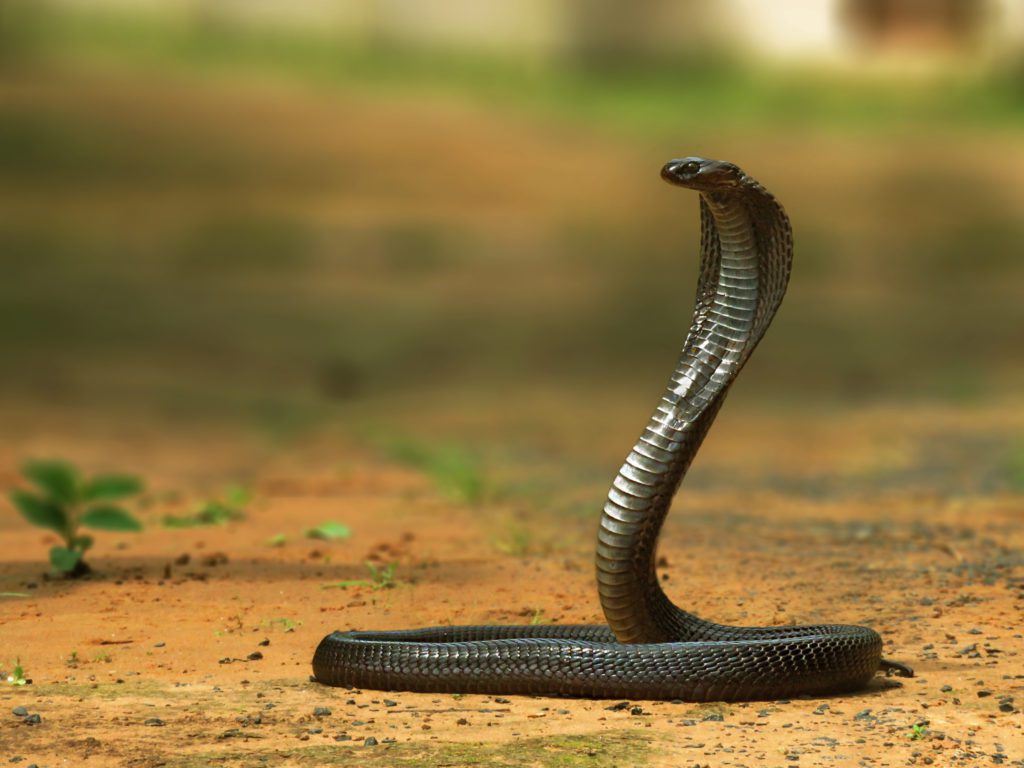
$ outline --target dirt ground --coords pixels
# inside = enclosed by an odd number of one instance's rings
[[[72,456],[87,470],[145,465],[148,493],[138,512],[148,525],[142,534],[97,534],[92,577],[75,582],[46,578],[43,561],[53,538],[24,524],[7,503],[1,504],[0,665],[9,670],[18,657],[31,684],[0,686],[0,759],[24,766],[484,765],[537,766],[1024,765],[1021,611],[1024,606],[1024,535],[1020,530],[1021,497],[1003,492],[929,492],[923,457],[938,436],[1019,433],[1024,418],[995,411],[957,415],[923,411],[904,418],[894,442],[891,411],[808,420],[785,432],[770,418],[729,421],[708,448],[703,477],[680,495],[661,545],[668,594],[702,616],[733,623],[845,622],[871,624],[885,637],[887,656],[914,665],[914,679],[884,679],[857,694],[802,700],[703,705],[342,690],[310,682],[311,652],[331,630],[463,623],[600,622],[592,571],[592,536],[600,494],[589,517],[530,516],[531,534],[505,546],[493,527],[509,500],[458,503],[441,492],[435,479],[330,434],[282,447],[219,434],[107,434],[36,429],[6,442],[0,453],[0,483],[18,485],[17,468],[27,456]],[[227,477],[245,477],[254,496],[245,518],[223,526],[163,529],[158,521],[209,495]],[[812,477],[864,471],[867,456],[917,479],[869,492],[762,481],[770,477]],[[324,587],[342,580],[369,580],[366,562],[395,565],[393,586]],[[346,541],[305,539],[302,532],[327,520],[344,521],[353,531]],[[41,718],[34,724],[11,713],[19,705]],[[737,483],[716,482],[717,472],[733,469]]]
[[[75,165],[0,190],[15,243],[67,226],[66,260],[21,259],[21,282],[7,280],[21,328],[33,301],[66,321],[49,335],[10,339],[0,413],[0,670],[20,662],[29,685],[0,685],[0,761],[19,766],[566,766],[1023,766],[1024,446],[1016,347],[996,341],[1018,329],[1016,259],[990,260],[989,283],[949,277],[946,290],[919,290],[931,304],[908,303],[920,335],[894,336],[883,284],[871,269],[819,270],[831,293],[794,281],[789,339],[823,339],[774,365],[758,399],[741,382],[703,448],[669,518],[661,545],[666,592],[684,608],[720,622],[754,624],[841,622],[871,625],[886,638],[886,656],[915,667],[914,679],[882,679],[857,694],[802,700],[705,705],[341,690],[310,682],[312,650],[329,631],[463,623],[600,622],[592,565],[597,516],[609,481],[648,412],[631,390],[606,397],[617,364],[582,368],[578,378],[543,375],[578,351],[573,343],[499,367],[500,386],[456,374],[424,388],[415,368],[381,368],[354,401],[320,403],[298,427],[265,415],[263,427],[214,424],[232,397],[302,387],[332,346],[314,344],[293,359],[292,346],[332,335],[321,320],[353,317],[341,347],[367,340],[366,365],[421,353],[430,372],[445,362],[404,331],[422,324],[425,338],[443,337],[442,308],[474,308],[451,319],[472,328],[503,363],[509,348],[479,314],[512,280],[537,300],[495,313],[518,322],[538,314],[523,348],[539,346],[578,289],[580,308],[605,306],[571,257],[542,281],[522,265],[522,253],[547,261],[559,248],[532,248],[534,232],[573,223],[671,221],[675,238],[679,203],[654,182],[657,165],[689,137],[619,144],[606,137],[537,131],[532,121],[413,103],[401,109],[312,92],[289,95],[102,83],[86,88],[59,79],[3,86],[0,98],[32,125],[93,127],[101,166],[123,169],[81,188]],[[482,231],[514,223],[516,257],[487,270],[439,272],[425,290],[416,270],[393,290],[397,270],[361,271],[341,256],[315,259],[292,297],[292,270],[259,278],[289,290],[237,292],[188,293],[204,281],[178,275],[157,246],[179,235],[172,225],[217,202],[337,227],[342,243],[362,226],[424,219]],[[782,198],[841,240],[898,211],[901,229],[916,221],[875,186],[919,138],[879,146],[856,138],[724,137],[712,144],[723,157],[757,152],[758,174],[783,180]],[[89,579],[48,578],[44,562],[55,537],[28,526],[5,499],[27,458],[67,457],[88,472],[138,471],[148,488],[136,511],[147,527],[141,534],[97,533]],[[923,339],[972,392],[970,374],[1005,365],[1011,402],[954,388],[909,390],[905,404],[946,392],[947,405],[827,407],[794,399],[771,406],[791,372],[805,390],[852,353],[850,394],[872,390],[864,360],[894,381],[912,374]],[[912,183],[922,230],[935,226],[932,205],[915,173],[934,167],[972,174],[955,201],[1018,220],[1020,147],[1015,134],[1004,139],[952,137],[917,149],[902,178]],[[120,236],[123,221],[153,224],[151,260],[130,261],[119,238],[98,241],[112,268],[76,281],[51,278],[92,262],[80,256],[81,232],[106,227]],[[100,322],[88,336],[90,312],[59,313],[72,301],[115,307],[112,326],[165,331],[166,319],[197,318],[170,338],[180,355],[142,354]],[[435,464],[374,443],[371,431],[504,446],[479,467],[454,453]],[[243,518],[218,527],[166,528],[162,518],[187,513],[233,482],[252,491]],[[175,419],[211,380],[232,395],[206,401],[200,422]],[[107,280],[136,268],[132,304],[105,302]],[[857,335],[830,335],[820,317],[832,305],[847,306]],[[328,520],[351,526],[347,540],[310,540],[304,532]],[[322,302],[322,315],[265,314],[286,297],[295,304]],[[391,584],[336,585],[372,578],[366,563],[394,568]],[[845,258],[895,262],[884,249],[850,248]],[[829,185],[819,184],[823,165],[793,159],[830,157]],[[204,153],[209,144],[227,147],[223,168]],[[394,161],[396,147],[417,160],[417,173]],[[1017,229],[1005,228],[1006,253],[1016,254]],[[125,148],[139,148],[122,166],[107,162]],[[382,325],[393,329],[391,353],[382,354]],[[163,414],[161,422],[134,418],[140,408]],[[577,325],[605,344],[585,313]],[[860,334],[873,316],[886,335]],[[36,308],[37,334],[54,319]],[[987,349],[986,366],[963,355]]]

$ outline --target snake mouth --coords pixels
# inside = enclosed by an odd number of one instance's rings
[[[728,162],[697,157],[689,157],[671,160],[661,169],[661,177],[671,184],[697,190],[730,189],[738,187],[742,183],[744,175],[736,165]]]

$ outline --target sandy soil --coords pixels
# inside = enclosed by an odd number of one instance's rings
[[[74,582],[46,578],[42,563],[52,538],[26,526],[6,503],[0,506],[0,591],[26,595],[0,598],[0,667],[19,657],[31,684],[0,687],[0,759],[39,766],[348,765],[863,765],[1024,765],[1024,666],[1020,655],[1024,578],[1019,497],[987,494],[954,497],[911,491],[812,495],[783,488],[737,490],[706,483],[682,495],[662,543],[667,590],[682,604],[704,616],[738,624],[839,621],[872,624],[887,640],[886,656],[914,665],[913,680],[879,679],[862,693],[820,699],[707,705],[346,691],[309,682],[311,652],[323,634],[336,629],[405,627],[448,623],[600,621],[591,568],[593,520],[535,519],[537,541],[512,550],[495,544],[493,521],[503,503],[457,504],[446,499],[428,477],[330,437],[282,449],[216,435],[73,438],[37,433],[0,452],[0,483],[16,485],[16,468],[26,456],[71,455],[89,470],[145,463],[150,491],[140,513],[149,526],[142,535],[100,534],[91,559],[96,575]],[[844,464],[878,442],[884,418],[850,431],[848,422],[821,422],[797,431],[791,443],[820,447],[801,455],[780,453],[795,473]],[[243,470],[256,496],[245,519],[225,526],[170,530],[159,526],[163,514],[179,513]],[[708,461],[749,464],[743,445],[766,445],[771,430],[748,426],[746,444],[727,428]],[[325,584],[368,577],[364,562],[396,563],[394,586],[324,589]],[[353,528],[350,539],[334,542],[305,539],[302,531],[326,520],[342,520]],[[36,725],[11,713],[18,705],[41,717]],[[277,533],[288,537],[284,546],[267,545]],[[860,436],[839,444],[837,434]]]
[[[736,413],[739,390],[713,431],[662,537],[666,589],[685,608],[722,622],[762,624],[842,622],[871,624],[886,638],[886,656],[915,666],[915,679],[877,681],[856,695],[807,700],[706,705],[345,691],[310,683],[310,659],[318,641],[333,629],[406,627],[451,623],[601,621],[592,573],[594,527],[604,489],[581,484],[575,492],[588,513],[579,516],[540,493],[457,502],[431,477],[352,444],[351,434],[314,436],[283,445],[159,424],[114,434],[105,419],[70,426],[61,413],[1,413],[0,492],[20,484],[17,469],[27,457],[68,456],[88,471],[135,470],[147,479],[142,535],[97,534],[92,577],[75,582],[46,578],[44,561],[54,538],[28,526],[0,499],[0,669],[20,660],[31,685],[0,685],[0,760],[21,766],[498,765],[521,766],[783,766],[1024,765],[1022,631],[1024,548],[1020,467],[1015,493],[993,460],[1024,431],[1022,409],[889,411],[875,414],[751,417]],[[460,218],[475,203],[482,225],[524,213],[537,220],[577,199],[574,217],[615,219],[622,199],[652,201],[659,192],[641,150],[609,152],[605,140],[529,143],[509,121],[421,110],[386,123],[307,98],[242,109],[213,92],[207,109],[171,94],[157,120],[139,118],[141,136],[158,136],[210,116],[206,135],[225,144],[228,112],[263,127],[260,141],[239,142],[239,158],[292,147],[278,171],[303,191],[284,202],[326,221],[402,217]],[[584,391],[534,401],[442,404],[416,392],[416,404],[360,403],[425,433],[479,434],[546,447],[558,468],[584,454],[612,472],[645,413],[631,395],[611,406]],[[184,513],[234,480],[254,490],[245,518],[222,527],[162,528],[163,515]],[[12,212],[44,219],[80,191],[40,188],[0,191]],[[340,581],[368,579],[367,561],[396,567],[392,587],[323,588]],[[329,542],[306,539],[303,531],[329,519],[352,526],[349,540]],[[274,173],[259,185],[238,177],[258,205],[284,206]],[[793,165],[807,143],[791,138],[762,150],[780,167]],[[112,88],[101,100],[104,114],[124,116],[140,91]],[[1003,177],[1010,163],[1002,144],[968,153]],[[2,98],[63,102],[67,94],[30,89],[5,91]],[[418,175],[390,162],[397,145],[420,162]],[[485,133],[508,152],[464,151]],[[858,226],[839,205],[822,227]],[[864,163],[840,142],[828,154]],[[824,193],[837,195],[849,185],[844,174]],[[575,411],[602,416],[570,422],[569,396]],[[103,214],[90,206],[73,208],[86,218]],[[187,199],[200,208],[208,201],[189,190]],[[98,188],[96,209],[111,208]],[[559,481],[576,488],[574,469]],[[160,191],[174,203],[173,183]],[[40,720],[13,715],[18,706]]]

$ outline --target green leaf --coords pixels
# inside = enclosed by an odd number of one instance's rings
[[[79,478],[75,469],[67,463],[58,461],[30,461],[25,464],[22,469],[23,474],[41,489],[47,493],[53,501],[66,504],[74,503],[77,499]]]
[[[351,535],[351,531],[350,527],[342,523],[332,521],[328,521],[314,528],[305,531],[306,538],[329,540],[348,539]]]
[[[92,536],[85,534],[74,536],[71,542],[71,548],[83,553],[93,546],[94,540]]]
[[[11,500],[25,518],[34,525],[52,530],[64,536],[67,528],[68,522],[65,510],[57,504],[51,501],[42,499],[30,493],[23,491],[13,491],[10,496]]]
[[[72,572],[78,564],[82,556],[81,552],[71,550],[61,546],[56,546],[51,548],[49,555],[51,564],[59,571],[67,573]]]
[[[85,501],[106,500],[117,500],[140,493],[143,487],[139,478],[131,475],[101,475],[93,478],[86,483],[81,496]]]
[[[116,531],[142,531],[142,525],[135,517],[122,508],[109,505],[103,505],[94,507],[85,511],[80,520],[82,525],[99,530]]]

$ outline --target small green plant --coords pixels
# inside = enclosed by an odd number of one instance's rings
[[[396,563],[390,563],[382,568],[378,568],[375,564],[367,561],[366,565],[371,575],[371,584],[374,589],[389,589],[396,586],[395,574],[396,568]]]
[[[328,521],[305,531],[305,538],[325,540],[343,540],[351,537],[351,529],[346,524],[334,521]]]
[[[920,740],[926,738],[928,735],[928,729],[926,724],[920,723],[915,723],[911,728],[907,735],[907,738],[913,740]]]
[[[59,461],[32,461],[25,464],[22,471],[26,478],[37,487],[37,492],[14,490],[9,497],[25,519],[34,525],[54,531],[63,539],[63,546],[52,546],[49,555],[51,564],[59,572],[68,577],[78,577],[91,571],[83,558],[85,553],[94,543],[93,537],[80,532],[81,527],[107,531],[134,532],[142,530],[142,524],[122,507],[109,503],[138,494],[143,489],[139,479],[130,475],[99,475],[86,480],[72,465]]]
[[[80,664],[80,659],[77,650],[73,650],[68,656],[65,660],[65,665],[72,668],[76,668]]]
[[[438,489],[452,501],[471,505],[481,502],[488,493],[489,489],[478,454],[456,445],[448,444],[434,445],[408,440],[395,440],[385,445],[384,449],[392,458],[408,466],[418,469],[430,477]]]
[[[4,673],[0,672],[0,676],[4,679],[6,683],[16,686],[25,686],[28,682],[25,676],[23,668],[20,661],[20,657],[16,658],[14,666],[10,673]]]
[[[369,587],[375,591],[382,589],[394,588],[398,583],[395,578],[396,564],[390,562],[387,566],[379,567],[371,562],[367,562],[366,566],[370,574],[370,579],[346,580],[323,585],[322,589],[346,588],[357,586]]]
[[[200,504],[193,513],[186,515],[165,515],[162,521],[163,527],[174,528],[187,528],[201,526],[224,525],[232,521],[243,519],[245,515],[245,507],[250,503],[251,499],[249,492],[242,486],[228,486],[220,498],[208,500]]]
[[[287,542],[287,537],[281,532],[270,537],[266,540],[266,544],[271,547],[283,547]]]
[[[518,557],[522,557],[530,553],[534,548],[533,535],[526,527],[516,526],[510,528],[504,535],[493,537],[492,542],[494,547],[503,554]]]
[[[538,608],[533,611],[530,620],[530,625],[539,625],[545,623],[544,612],[542,608]]]
[[[294,632],[296,628],[302,625],[302,621],[298,621],[285,617],[281,617],[277,618],[272,618],[262,623],[269,627],[279,626],[284,633]]]

